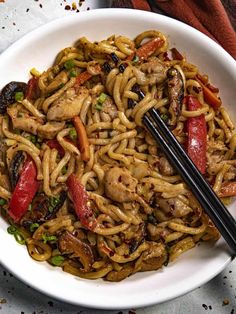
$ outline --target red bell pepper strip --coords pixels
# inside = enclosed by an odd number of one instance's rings
[[[72,120],[78,136],[78,139],[79,149],[81,153],[82,160],[87,161],[88,161],[90,157],[89,144],[89,143],[86,131],[81,119],[77,116],[72,119]]]
[[[91,74],[86,70],[87,71],[85,71],[81,73],[76,77],[76,81],[74,87],[76,89],[80,86],[84,84],[87,81],[92,78],[93,75]],[[96,75],[97,75],[101,73],[101,68],[99,64],[96,64],[94,67],[94,72],[97,74],[93,74]]]
[[[171,48],[170,51],[171,49],[172,59],[175,60],[180,60],[180,61],[184,59],[184,58],[180,52],[175,48]]]
[[[201,116],[187,118],[186,128],[187,126],[187,152],[189,156],[195,165],[202,174],[205,174],[206,170],[206,162],[207,140],[207,130],[205,118],[204,114],[199,115]],[[190,95],[186,97],[187,110],[194,111],[200,109],[201,105],[197,99],[193,96]]]
[[[31,157],[28,157],[24,165],[22,170],[18,181],[16,186],[14,190],[10,201],[9,206],[8,214],[13,218],[14,222],[19,222],[22,217],[26,212],[33,199],[39,188],[39,183],[37,180],[37,169],[35,164]]]
[[[35,99],[37,97],[38,87],[38,78],[37,78],[33,76],[28,82],[28,85],[27,86],[25,98],[27,98],[29,100]]]
[[[97,221],[92,210],[91,209],[88,205],[88,195],[84,187],[80,182],[78,178],[75,174],[72,173],[68,178],[67,181],[67,186],[73,202],[75,209],[75,211],[83,226],[84,225],[87,229],[92,230],[97,226]]]
[[[201,85],[204,97],[204,98],[208,104],[209,104],[214,108],[212,109],[217,110],[221,105],[221,99],[217,97],[212,90],[203,83],[199,75],[198,76],[197,74],[196,79],[200,85]]]
[[[61,158],[62,157],[65,155],[65,152],[63,148],[56,139],[51,139],[53,140],[49,140],[45,143],[52,149],[54,148],[57,149],[58,152]]]
[[[159,48],[164,44],[164,42],[161,38],[157,37],[155,37],[142,45],[136,52],[136,54],[139,58],[140,59],[145,60],[150,56]]]
[[[127,60],[131,60],[133,59],[135,55],[141,60],[146,60],[159,48],[164,44],[164,42],[160,37],[156,37],[152,39],[145,43],[136,50],[136,52],[135,52],[128,57]]]
[[[219,194],[219,197],[225,197],[236,196],[236,183],[235,181],[233,182],[226,182],[222,184]]]

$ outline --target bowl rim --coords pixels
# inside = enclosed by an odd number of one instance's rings
[[[134,15],[140,18],[149,16],[158,19],[163,22],[163,21],[173,23],[185,31],[191,33],[196,37],[208,45],[227,60],[229,64],[228,66],[236,70],[236,62],[230,54],[223,49],[220,45],[204,34],[192,27],[182,22],[169,17],[152,12],[149,12],[140,10],[121,8],[104,8],[102,9],[96,9],[89,11],[80,12],[79,17],[84,18],[88,17],[90,18],[97,17],[97,14],[106,14],[115,15],[120,14],[133,17]],[[109,304],[107,305],[97,302],[94,304],[89,304],[81,300],[77,301],[71,299],[66,296],[56,296],[52,291],[47,291],[33,283],[31,283],[29,278],[25,278],[24,274],[15,273],[13,268],[8,265],[6,260],[5,262],[1,256],[0,259],[0,263],[7,269],[23,282],[37,290],[49,296],[71,304],[100,309],[115,309],[113,310],[124,309],[135,307],[135,308],[154,305],[160,303],[176,298],[189,292],[195,289],[199,286],[199,282],[194,284],[190,288],[186,286],[182,289],[181,294],[177,291],[170,296],[172,297],[167,296],[158,301],[154,299],[152,301],[148,300],[132,300],[128,303],[124,302],[120,305],[113,305]],[[78,19],[78,15],[76,16],[69,16],[58,18],[39,27],[29,32],[12,44],[4,51],[0,54],[0,62],[10,54],[14,54],[14,50],[28,42],[34,37],[37,37],[41,32],[44,33],[49,27],[53,30],[60,29],[60,25],[69,22],[73,23]],[[230,263],[231,259],[230,255],[228,253],[228,258],[226,258],[224,263],[217,269],[211,273],[208,277],[201,281],[201,285],[207,282],[218,274]]]

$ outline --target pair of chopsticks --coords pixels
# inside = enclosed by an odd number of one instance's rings
[[[218,229],[231,249],[233,254],[236,255],[236,221],[206,181],[184,150],[173,134],[169,129],[156,110],[152,108],[143,116],[143,123],[156,141],[172,165],[179,173],[185,182],[190,188],[195,197]]]

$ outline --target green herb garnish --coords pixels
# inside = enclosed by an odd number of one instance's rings
[[[75,141],[77,138],[77,133],[75,129],[76,128],[72,128],[69,132],[69,136],[71,140]]]
[[[68,167],[64,166],[61,171],[62,175],[65,175],[67,172],[67,168]]]
[[[1,198],[0,199],[0,206],[4,206],[7,202],[5,199]]]
[[[101,111],[103,107],[102,104],[96,103],[98,104],[95,104],[94,108],[99,111]]]
[[[30,232],[34,232],[39,226],[39,224],[37,223],[32,223],[29,228],[30,230]]]
[[[57,237],[53,235],[51,235],[43,234],[41,238],[42,238],[43,242],[46,244],[48,242],[56,241],[57,239]]]
[[[25,243],[25,239],[21,233],[17,232],[14,234],[15,241],[16,240],[19,244],[24,245]]]
[[[59,88],[63,88],[65,85],[66,84],[62,83],[59,85]]]
[[[66,70],[71,70],[75,65],[74,60],[72,59],[65,61],[64,66]]]
[[[107,94],[103,93],[101,93],[98,99],[98,102],[101,104],[103,104],[105,101],[107,97]]]
[[[18,228],[15,226],[14,225],[10,225],[7,229],[7,231],[8,233],[14,235],[17,231],[18,233]]]
[[[24,95],[23,92],[16,92],[15,95],[15,101],[18,101],[16,102],[21,101],[24,99]]]
[[[54,256],[50,259],[50,263],[55,266],[61,266],[65,259],[64,258],[62,255],[56,255]]]
[[[12,225],[8,227],[7,230],[8,233],[14,236],[15,240],[20,244],[22,245],[25,244],[25,239],[23,235],[22,235],[20,231],[15,225]]]
[[[76,69],[72,69],[69,73],[69,77],[76,77],[77,75],[77,70]]]
[[[132,60],[132,64],[135,64],[139,62],[139,58],[136,54]]]
[[[163,113],[162,115],[161,113],[161,118],[164,122],[168,122],[169,117],[168,116],[167,114]]]

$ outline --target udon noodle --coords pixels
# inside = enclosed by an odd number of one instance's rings
[[[142,117],[153,107],[157,109],[178,140],[186,149],[215,191],[225,204],[229,204],[236,191],[236,162],[235,158],[236,137],[233,124],[218,95],[219,90],[210,83],[207,75],[200,74],[197,66],[192,64],[175,48],[170,49],[166,37],[157,30],[141,32],[134,40],[121,35],[114,35],[105,40],[93,42],[82,36],[72,47],[65,48],[56,56],[54,65],[42,73],[35,69],[30,70],[32,76],[27,84],[20,82],[11,82],[3,88],[0,96],[1,146],[0,200],[2,216],[6,217],[10,224],[8,232],[14,235],[17,241],[26,245],[30,256],[37,261],[47,261],[52,265],[61,267],[65,271],[77,276],[88,279],[104,278],[109,281],[119,281],[138,272],[156,270],[173,261],[180,255],[202,241],[216,241],[219,237],[218,231],[193,196],[190,190],[169,162],[142,124]],[[198,146],[205,145],[205,149],[200,147],[199,161],[188,146],[189,140],[199,141]],[[192,122],[197,129],[197,136],[192,127]]]

